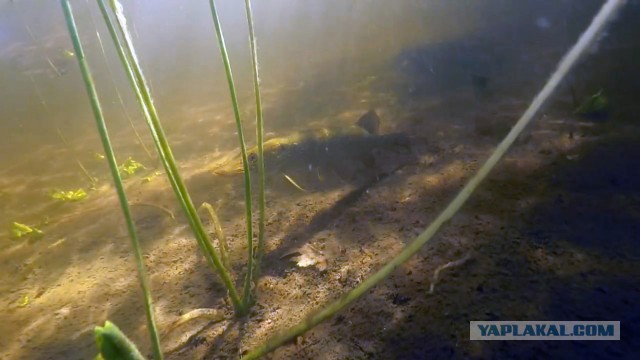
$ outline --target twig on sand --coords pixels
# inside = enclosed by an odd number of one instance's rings
[[[163,332],[162,338],[165,338],[177,328],[185,323],[197,319],[201,319],[203,318],[209,321],[203,327],[176,345],[165,351],[166,354],[172,354],[181,351],[197,337],[201,334],[203,330],[214,324],[225,320],[225,315],[223,311],[211,308],[199,308],[182,315],[170,324],[164,326],[165,330]]]
[[[429,294],[433,294],[435,286],[438,280],[440,272],[448,268],[459,266],[463,264],[471,258],[471,254],[469,251],[464,257],[460,259],[455,261],[451,261],[437,268],[434,273],[430,287],[429,291],[428,292]]]

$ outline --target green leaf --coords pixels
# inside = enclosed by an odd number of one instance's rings
[[[100,353],[100,356],[105,360],[144,360],[144,357],[137,348],[135,344],[129,339],[124,334],[117,326],[109,321],[106,321],[104,327],[97,326],[94,331],[95,333],[96,344]]]

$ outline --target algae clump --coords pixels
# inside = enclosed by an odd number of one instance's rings
[[[11,231],[12,235],[16,238],[21,238],[27,236],[40,236],[44,235],[44,232],[34,226],[31,226],[17,222],[13,222]]]
[[[138,171],[142,169],[145,169],[145,166],[141,163],[135,160],[131,157],[128,157],[126,161],[118,167],[118,168],[120,172],[123,176],[129,176],[133,175]]]
[[[52,199],[62,201],[79,201],[84,199],[88,196],[85,190],[81,188],[74,191],[73,190],[67,191],[57,190],[52,193],[51,196]]]

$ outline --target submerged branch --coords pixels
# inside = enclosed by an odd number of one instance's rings
[[[471,258],[471,253],[467,253],[464,257],[455,261],[450,261],[445,264],[440,266],[435,270],[433,275],[431,284],[428,293],[433,294],[436,285],[439,279],[439,274],[444,270],[452,267],[456,267],[462,265],[466,262]]]

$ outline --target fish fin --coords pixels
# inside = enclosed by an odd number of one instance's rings
[[[356,123],[356,125],[362,128],[367,131],[371,135],[379,135],[379,128],[381,121],[380,117],[374,109],[370,109],[369,111],[359,118],[359,119]]]

